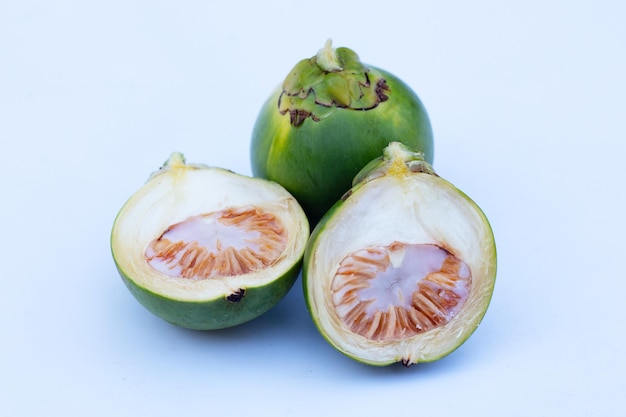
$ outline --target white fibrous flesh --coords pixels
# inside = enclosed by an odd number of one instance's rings
[[[179,300],[198,301],[219,298],[243,288],[266,285],[281,277],[301,259],[309,234],[308,220],[297,202],[282,186],[264,180],[248,177],[218,168],[190,166],[174,161],[173,166],[153,174],[147,183],[127,202],[118,215],[112,234],[112,247],[118,268],[139,286],[155,293]]]

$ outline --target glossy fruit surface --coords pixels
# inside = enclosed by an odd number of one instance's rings
[[[421,154],[413,152],[399,143],[392,143],[384,151],[384,156],[367,165],[356,178],[353,188],[322,218],[313,231],[306,250],[303,269],[303,286],[310,314],[321,334],[339,351],[359,361],[373,365],[387,365],[398,361],[406,365],[436,360],[454,351],[476,330],[488,307],[495,283],[496,269],[496,248],[493,233],[485,215],[468,196],[437,175]]]
[[[398,141],[424,153],[426,160],[432,163],[433,153],[432,129],[425,107],[415,93],[402,81],[394,75],[379,68],[361,63],[357,54],[347,48],[332,48],[329,43],[316,56],[300,61],[287,76],[282,84],[264,104],[253,128],[251,144],[251,162],[253,175],[278,182],[297,198],[313,224],[350,188],[352,180],[364,165],[380,155],[389,142]]]
[[[306,216],[293,196],[276,183],[237,174],[221,168],[187,164],[181,153],[173,153],[162,168],[151,175],[149,179],[124,205],[116,217],[111,234],[111,250],[116,265],[125,284],[136,299],[152,313],[177,326],[205,330],[231,327],[253,319],[264,313],[286,295],[297,277],[309,232]]]

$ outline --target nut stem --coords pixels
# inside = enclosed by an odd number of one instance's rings
[[[342,71],[343,69],[340,64],[335,48],[332,47],[332,40],[328,39],[325,44],[323,48],[319,50],[316,56],[316,60],[317,64],[320,68],[326,72],[335,72]]]

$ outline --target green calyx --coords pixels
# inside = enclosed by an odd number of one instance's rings
[[[278,103],[278,110],[283,115],[289,113],[291,126],[299,126],[309,117],[314,121],[319,121],[327,117],[337,108],[357,110],[371,110],[388,99],[390,91],[385,79],[375,71],[364,66],[355,52],[345,47],[332,48],[330,39],[316,56],[299,61],[285,79],[282,86],[282,90]]]

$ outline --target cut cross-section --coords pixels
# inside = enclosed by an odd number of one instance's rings
[[[407,244],[395,242],[388,246],[370,247],[354,252],[343,259],[332,282],[332,298],[335,310],[343,322],[351,331],[371,340],[397,340],[413,336],[443,325],[450,321],[460,309],[468,297],[471,284],[471,274],[467,265],[448,251],[436,245],[426,244]]]
[[[257,207],[247,206],[193,216],[182,222],[172,225],[148,245],[145,252],[145,258],[152,268],[169,276],[199,280],[247,274],[270,266],[278,259],[286,248],[288,239],[286,230],[281,223],[274,215],[264,212]]]

